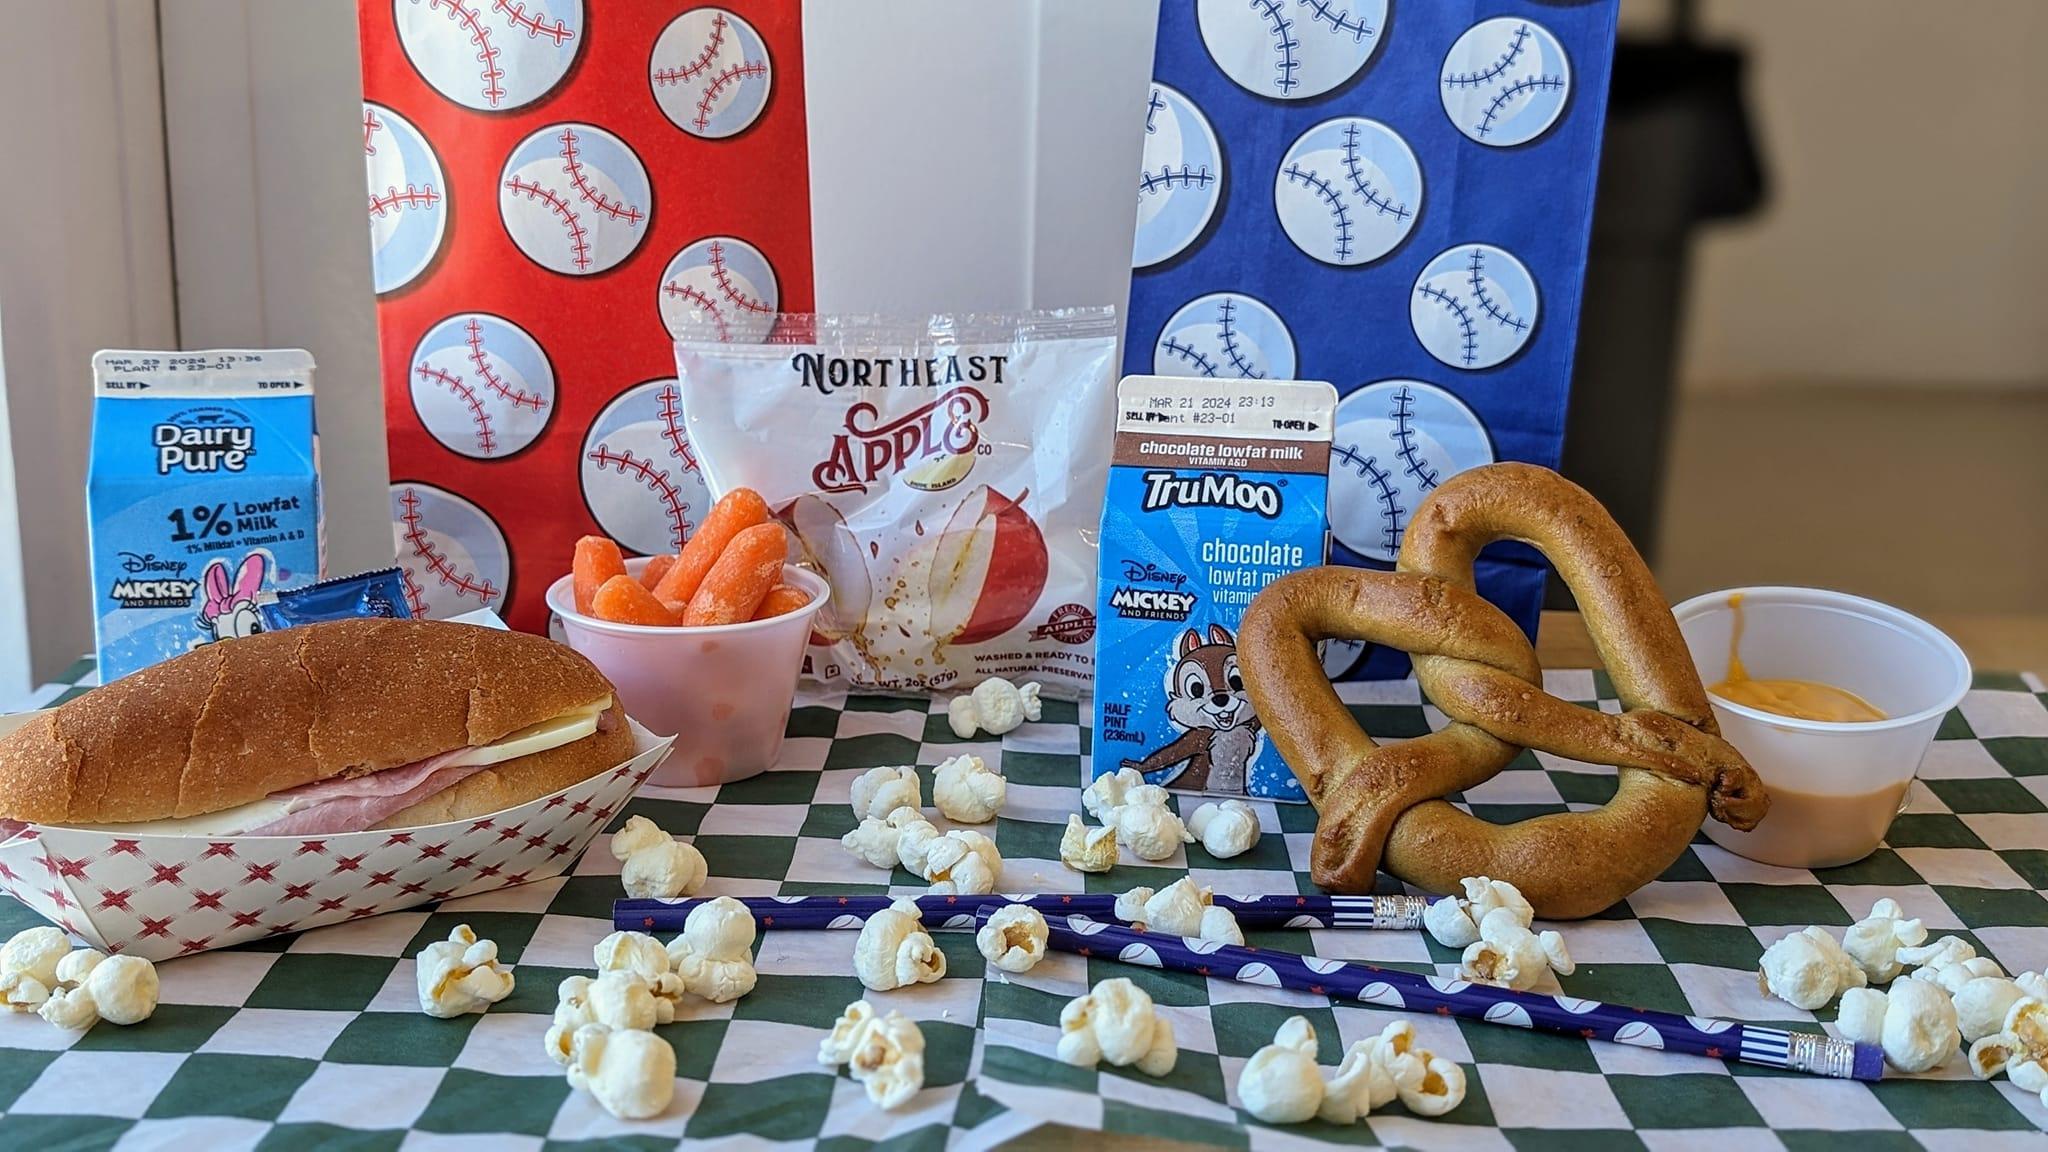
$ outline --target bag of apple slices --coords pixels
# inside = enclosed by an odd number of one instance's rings
[[[764,344],[722,343],[711,327],[679,332],[676,357],[687,435],[713,494],[744,486],[758,490],[792,533],[792,555],[824,575],[833,589],[807,652],[806,673],[818,682],[851,690],[915,694],[968,688],[989,675],[1039,680],[1048,695],[1075,697],[1089,690],[1093,677],[1095,534],[1105,485],[1114,411],[1116,324],[1114,308],[916,318],[780,315]]]

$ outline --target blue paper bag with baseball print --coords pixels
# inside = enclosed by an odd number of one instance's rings
[[[1616,0],[1188,0],[1162,5],[1138,202],[1125,372],[1170,375],[1333,380],[1341,393],[1330,465],[1331,560],[1389,569],[1415,507],[1450,474],[1499,459],[1558,464],[1618,7]],[[1546,573],[1540,557],[1524,546],[1496,545],[1481,556],[1479,590],[1534,635]],[[1325,657],[1331,675],[1378,679],[1406,674],[1406,655],[1332,642]]]

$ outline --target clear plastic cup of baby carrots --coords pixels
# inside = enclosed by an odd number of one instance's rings
[[[564,642],[591,660],[612,682],[627,713],[655,733],[678,735],[674,750],[649,781],[658,786],[689,787],[713,785],[753,776],[771,767],[778,759],[815,613],[828,596],[824,578],[791,564],[781,569],[781,585],[808,595],[808,601],[792,610],[763,619],[704,626],[616,623],[578,612],[573,601],[573,577],[564,576],[548,589],[547,603],[562,625]],[[636,576],[647,566],[647,559],[626,560],[627,573]]]
[[[677,735],[674,749],[649,783],[677,788],[714,785],[750,777],[771,767],[778,759],[814,617],[829,595],[826,580],[788,562],[782,528],[750,492],[740,490],[721,501],[678,555],[625,560],[609,539],[588,536],[578,543],[574,570],[551,584],[545,599],[561,626],[563,641],[592,661],[614,683],[626,712],[655,733]]]

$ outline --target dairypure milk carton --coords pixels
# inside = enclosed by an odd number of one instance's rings
[[[259,600],[265,591],[312,583],[324,573],[324,540],[310,354],[301,350],[191,352],[100,351],[93,358],[95,397],[87,501],[97,627],[98,668],[103,683],[207,643],[261,631]]]
[[[1323,562],[1327,548],[1327,480],[1336,398],[1332,385],[1320,382],[1126,377],[1118,388],[1114,449],[1101,522],[1097,650],[1091,778],[1127,767],[1140,771],[1149,782],[1192,792],[1303,801],[1303,790],[1265,734],[1245,687],[1236,649],[1237,626],[1255,594],[1284,574]]]

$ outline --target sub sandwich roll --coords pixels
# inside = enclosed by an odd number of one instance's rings
[[[633,757],[634,739],[608,680],[579,653],[539,636],[436,621],[365,619],[316,624],[208,645],[93,690],[0,737],[0,820],[108,828],[140,834],[313,835],[427,824],[479,816],[544,796]]]

